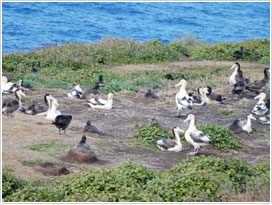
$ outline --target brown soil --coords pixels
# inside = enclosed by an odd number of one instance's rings
[[[119,165],[129,161],[146,166],[152,169],[165,170],[170,168],[188,157],[187,153],[193,150],[192,146],[183,140],[183,151],[176,153],[165,152],[155,149],[140,148],[133,145],[134,140],[133,135],[137,130],[137,123],[148,124],[153,117],[163,126],[170,129],[175,126],[179,126],[186,131],[188,125],[182,119],[175,116],[177,111],[174,98],[179,89],[173,88],[177,81],[169,81],[169,86],[157,93],[159,100],[143,98],[145,88],[136,94],[127,92],[115,93],[113,109],[109,111],[94,110],[85,106],[85,100],[67,98],[67,90],[57,89],[35,89],[26,93],[23,103],[27,107],[33,100],[42,102],[44,94],[49,93],[57,99],[63,114],[70,114],[74,117],[66,132],[66,136],[58,134],[58,129],[51,122],[46,120],[44,116],[33,116],[16,112],[14,121],[8,121],[5,115],[2,119],[2,155],[3,165],[13,169],[15,174],[26,179],[43,179],[47,177],[41,172],[31,166],[24,165],[21,161],[40,159],[53,161],[66,167],[71,175],[90,169],[106,168]],[[222,85],[217,87],[216,91],[224,95],[228,100],[226,104],[210,104],[203,107],[196,106],[190,111],[184,112],[196,114],[198,124],[206,124],[213,122],[218,125],[226,126],[237,118],[244,116],[251,112],[252,108],[257,101],[245,98],[236,100],[228,93],[228,78],[231,72],[227,69],[231,66],[233,62],[223,62],[205,61],[203,62],[177,62],[167,64],[170,70],[184,66],[194,65],[202,68],[215,65],[226,67],[227,73],[214,77],[213,82]],[[244,144],[244,148],[239,151],[231,151],[225,155],[229,157],[245,159],[250,163],[255,163],[262,159],[270,160],[270,141],[269,126],[253,121],[253,134],[246,134],[236,135]],[[87,142],[96,154],[98,161],[90,164],[80,164],[68,162],[64,160],[69,150],[79,142],[83,134],[82,130],[88,118],[100,130],[106,134],[102,135],[84,133],[87,137]],[[247,77],[250,73],[253,80],[262,78],[263,73],[258,70],[266,66],[242,62],[242,69]],[[144,65],[116,67],[116,72],[142,71],[152,69],[161,70],[165,65]],[[46,149],[39,151],[32,150],[27,147],[36,144],[46,144],[52,142],[71,146],[60,149]],[[224,154],[212,146],[200,148],[198,155],[210,155],[220,156]],[[236,111],[228,116],[220,115],[220,111],[230,109]],[[189,81],[191,87],[196,88],[204,82],[196,81]],[[106,94],[100,97],[106,98]]]
[[[65,175],[69,174],[69,172],[66,167],[63,166],[58,164],[48,163],[39,163],[34,165],[34,169],[35,169],[40,172],[47,176],[47,175],[52,176],[58,176]]]

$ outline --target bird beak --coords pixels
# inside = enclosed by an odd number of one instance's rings
[[[20,94],[25,97],[26,96],[21,90]]]
[[[232,67],[230,67],[231,70],[235,68],[236,66],[236,64],[233,64]]]
[[[183,133],[184,133],[184,130],[183,130],[179,128],[178,127],[178,132]]]
[[[181,80],[179,83],[175,85],[176,89],[177,87],[182,85],[182,84]]]
[[[189,121],[189,117],[188,117],[183,121],[185,122]]]
[[[260,97],[260,94],[254,98],[255,100],[260,99],[261,95]]]
[[[252,116],[251,117],[252,120],[256,120],[256,118]]]

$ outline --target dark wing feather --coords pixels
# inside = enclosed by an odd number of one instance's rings
[[[164,149],[168,149],[173,147],[177,145],[177,144],[174,140],[167,138],[162,138],[161,141],[162,139],[162,143],[157,143],[157,145],[158,145],[164,148]]]
[[[190,137],[192,138],[194,142],[201,143],[208,143],[208,141],[205,141],[201,138],[205,137],[209,137],[208,138],[210,137],[201,131],[194,131],[190,133]]]

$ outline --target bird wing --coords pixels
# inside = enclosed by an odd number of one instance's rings
[[[252,91],[256,91],[260,90],[263,86],[265,86],[266,83],[262,80],[257,80],[253,82],[249,84],[248,83],[247,89]]]
[[[208,135],[201,131],[197,130],[194,130],[196,131],[192,131],[190,134],[191,139],[192,138],[194,142],[201,143],[207,143],[211,142],[211,141]]]
[[[19,108],[19,103],[18,101],[13,99],[14,100],[10,99],[8,99],[3,103],[2,108],[5,108],[5,110],[7,113],[11,113],[15,111]]]
[[[107,101],[99,98],[91,98],[88,102],[92,104],[93,105],[105,105]]]
[[[168,149],[173,147],[177,145],[177,143],[172,139],[167,138],[163,138],[159,140],[155,143],[158,145],[159,145],[165,149]]]

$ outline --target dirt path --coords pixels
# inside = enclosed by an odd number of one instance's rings
[[[153,169],[163,170],[168,169],[188,157],[187,153],[193,150],[187,142],[183,142],[184,151],[177,153],[170,153],[133,146],[133,134],[137,131],[136,124],[141,123],[146,124],[150,122],[152,118],[156,118],[161,125],[166,127],[170,130],[173,126],[179,126],[183,129],[187,129],[188,125],[183,122],[184,119],[175,117],[176,109],[174,98],[177,89],[171,88],[175,82],[170,82],[170,86],[158,93],[161,99],[157,100],[144,99],[142,91],[136,94],[124,92],[114,94],[114,103],[113,110],[109,111],[99,111],[86,107],[83,100],[76,99],[72,100],[66,97],[67,90],[55,89],[38,89],[25,93],[28,95],[24,99],[24,104],[29,105],[31,101],[41,101],[45,93],[49,93],[53,96],[57,98],[60,105],[59,109],[64,114],[72,114],[73,118],[71,125],[67,128],[67,136],[59,135],[56,127],[46,120],[44,116],[32,116],[21,113],[16,113],[14,121],[8,121],[6,116],[3,116],[2,133],[2,153],[3,165],[13,169],[15,174],[27,179],[42,179],[47,177],[37,171],[31,166],[25,164],[31,160],[35,160],[40,159],[52,161],[65,165],[72,174],[84,171],[88,169],[93,169],[117,166],[124,162],[131,161],[138,164],[141,164]],[[245,98],[238,101],[228,94],[227,95],[226,89],[221,91],[228,100],[228,104],[222,105],[214,104],[203,107],[196,107],[191,111],[197,115],[197,124],[206,124],[213,122],[218,125],[226,126],[238,117],[244,116],[251,112],[252,108],[256,102]],[[238,152],[234,150],[226,155],[230,157],[238,157],[246,160],[250,163],[254,163],[261,159],[270,159],[270,143],[269,126],[262,125],[254,121],[253,123],[254,133],[247,135],[237,135],[237,138],[241,140],[244,144],[244,149]],[[92,123],[106,135],[101,136],[94,134],[87,134],[87,142],[94,150],[97,154],[99,161],[93,164],[69,164],[62,160],[69,150],[79,142],[83,134],[82,129],[86,123],[87,119],[91,119]],[[152,68],[158,70],[162,69],[163,65],[136,66],[135,65],[118,67],[118,72],[129,69],[133,71]],[[209,147],[201,148],[199,154],[220,156],[223,154],[213,146]],[[54,142],[56,146],[39,150],[31,150],[30,147],[37,144],[48,144]],[[255,64],[249,63],[243,63],[246,72],[250,73],[251,69],[255,72]],[[229,66],[229,62],[214,62],[199,62],[199,65],[207,65],[219,63],[221,67],[222,65]],[[228,116],[223,116],[219,113],[223,110],[234,110],[235,112]],[[183,61],[169,64],[172,66],[185,66]],[[191,62],[186,62],[186,65],[199,66]],[[223,75],[223,80],[227,81],[227,76]],[[258,77],[263,74],[257,73]]]

